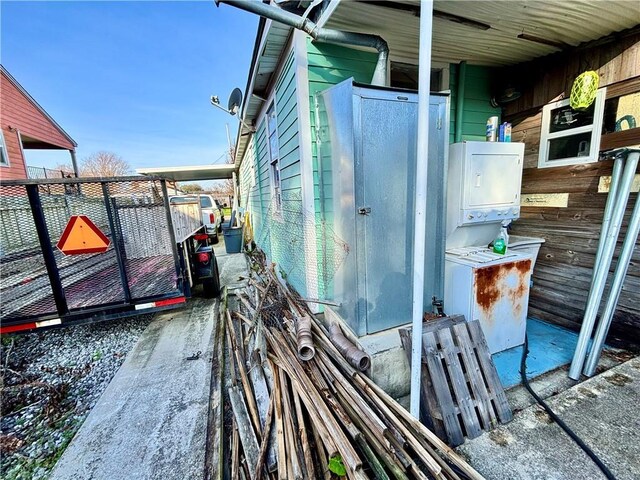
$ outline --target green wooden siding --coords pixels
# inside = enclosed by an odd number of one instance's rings
[[[494,70],[490,68],[467,64],[463,110],[462,140],[475,140],[484,141],[486,132],[486,120],[492,116],[500,116],[501,108],[492,108],[489,102],[492,95],[492,86]],[[450,130],[450,143],[454,143],[456,122],[457,92],[459,76],[459,64],[450,64],[450,78],[449,87],[451,91]]]
[[[277,126],[282,203],[282,212],[276,213],[272,197],[271,161],[266,120],[264,116],[257,119],[257,128],[243,161],[240,173],[241,190],[247,197],[244,204],[249,210],[253,219],[254,235],[257,243],[265,252],[270,260],[276,263],[278,269],[302,295],[306,295],[304,249],[304,236],[302,216],[299,124],[297,112],[297,98],[294,55],[291,51],[285,59],[282,69],[274,85],[274,98]]]
[[[325,253],[329,261],[334,247],[331,239],[326,236],[327,231],[323,229],[321,214],[319,174],[316,137],[315,100],[315,94],[352,77],[357,82],[370,84],[377,61],[377,53],[359,50],[342,46],[313,42],[308,38],[307,46],[310,104],[310,112],[314,190],[314,197],[316,220],[316,235],[318,266],[318,276],[323,278],[324,270],[323,266]],[[323,164],[323,184],[325,195],[325,203],[324,218],[329,228],[332,222],[331,201],[330,164]],[[331,297],[331,279],[318,278],[319,293],[320,297]]]

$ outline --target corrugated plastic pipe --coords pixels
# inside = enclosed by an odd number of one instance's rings
[[[331,324],[329,331],[331,340],[336,347],[340,352],[348,361],[351,365],[361,371],[365,371],[369,369],[371,365],[371,361],[369,355],[356,347],[353,343],[346,338],[337,324]]]
[[[307,314],[297,319],[296,329],[297,347],[298,356],[301,360],[306,361],[311,360],[315,355],[315,348],[313,344],[313,340],[311,330],[311,319]]]
[[[378,86],[387,86],[389,49],[386,41],[379,36],[324,28],[320,28],[312,21],[261,1],[233,0],[215,0],[216,5],[224,3],[298,29],[305,32],[315,40],[328,43],[374,48],[378,51],[378,58],[371,83]]]
[[[621,181],[616,193],[612,210],[611,221],[606,235],[603,239],[605,243],[602,252],[600,263],[594,266],[595,271],[576,348],[568,375],[571,379],[578,380],[582,371],[589,341],[591,336],[602,297],[620,229],[639,159],[639,153],[635,152],[628,155]]]
[[[603,311],[583,373],[590,377],[594,375],[601,352],[612,321],[613,315],[617,306],[622,287],[634,250],[640,229],[640,192],[637,196],[633,212],[632,213],[627,232],[617,264],[607,302]],[[640,156],[640,152],[633,152],[628,155]]]

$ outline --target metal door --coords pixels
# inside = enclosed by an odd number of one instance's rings
[[[356,154],[356,185],[358,280],[358,288],[361,305],[359,312],[361,325],[366,323],[366,334],[411,322],[412,310],[412,284],[414,229],[414,213],[418,110],[417,95],[400,95],[396,92],[382,92],[373,98],[361,97],[360,104],[359,129],[363,133],[358,141],[360,152]],[[428,246],[427,259],[428,271],[425,288],[427,304],[431,301],[431,295],[442,296],[442,280],[444,255],[443,215],[444,163],[444,128],[446,97],[432,97],[430,108],[429,189]]]

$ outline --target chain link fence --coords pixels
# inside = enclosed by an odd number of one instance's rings
[[[341,266],[349,252],[349,245],[338,237],[327,223],[316,219],[315,214],[304,210],[301,195],[299,191],[289,192],[284,191],[282,195],[281,205],[277,205],[275,200],[270,203],[256,237],[257,244],[265,253],[269,261],[276,263],[279,274],[303,296],[326,300],[331,300],[332,288],[331,283],[337,270]]]

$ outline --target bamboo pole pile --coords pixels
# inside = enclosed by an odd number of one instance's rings
[[[342,353],[349,346],[333,344],[330,332],[311,313],[298,295],[279,281],[272,266],[267,266],[262,252],[258,251],[251,256],[252,274],[248,287],[237,293],[238,309],[224,311],[230,377],[228,396],[232,412],[232,422],[223,435],[229,447],[229,472],[232,479],[312,479],[316,478],[383,479],[482,479],[480,475],[449,447],[347,360]]]

